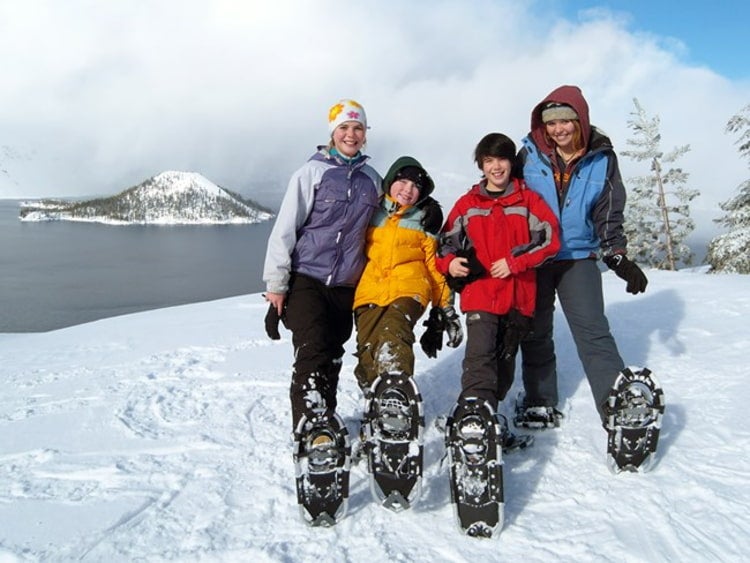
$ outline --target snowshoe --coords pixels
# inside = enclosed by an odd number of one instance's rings
[[[323,409],[315,409],[304,415],[300,421],[294,433],[294,455],[297,497],[303,519],[312,526],[332,526],[346,515],[349,484],[350,454],[349,438],[346,427],[341,419],[336,413]]]
[[[647,368],[633,370],[626,368],[618,376],[613,385],[605,406],[606,420],[605,425],[608,435],[607,459],[609,468],[614,474],[624,471],[635,472],[646,472],[653,466],[665,406],[663,390]]]
[[[385,507],[397,512],[411,507],[416,503],[421,492],[424,420],[422,400],[413,378],[405,374],[383,374],[375,380],[366,394],[364,431],[365,439],[363,450],[367,455],[372,496]]]
[[[525,405],[523,393],[519,393],[516,401],[515,414],[513,422],[515,427],[536,430],[543,430],[549,428],[556,428],[560,426],[560,422],[564,415],[560,411],[553,407],[549,406],[541,406]]]
[[[460,529],[467,536],[490,538],[502,528],[504,515],[503,466],[499,424],[493,410],[487,402],[474,398],[463,398],[458,401],[447,421],[445,436],[449,462],[451,498]]]

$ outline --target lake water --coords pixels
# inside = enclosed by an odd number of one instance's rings
[[[0,199],[0,332],[41,332],[123,314],[263,291],[262,268],[267,240],[274,221],[251,225],[191,226],[114,226],[99,224],[68,222],[22,222],[18,220],[19,201]]]

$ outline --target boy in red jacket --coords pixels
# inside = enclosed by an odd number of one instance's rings
[[[449,214],[443,230],[437,263],[438,270],[447,275],[450,286],[460,294],[460,308],[466,316],[467,340],[461,383],[461,398],[475,397],[488,403],[494,412],[505,397],[513,382],[515,358],[519,341],[530,328],[535,306],[536,274],[534,269],[559,251],[558,220],[540,196],[529,189],[514,173],[516,147],[511,139],[501,133],[490,133],[479,142],[475,150],[475,160],[484,178],[457,201]]]

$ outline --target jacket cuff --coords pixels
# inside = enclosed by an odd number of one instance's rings
[[[602,258],[605,258],[617,255],[627,255],[626,249],[618,248],[608,248],[606,249],[602,249]]]
[[[525,269],[517,258],[510,255],[506,260],[509,268],[512,274],[516,275],[521,272]]]
[[[266,291],[270,293],[274,293],[283,294],[287,293],[288,289],[288,285],[281,282],[267,282],[266,287]]]

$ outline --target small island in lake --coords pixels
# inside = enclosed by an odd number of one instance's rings
[[[192,172],[167,171],[153,177],[114,196],[80,201],[69,201],[58,199],[46,199],[22,202],[19,217],[23,221],[71,221],[103,223],[117,225],[140,224],[168,225],[209,224],[238,224],[259,223],[273,218],[275,213],[253,201],[215,184],[200,174]]]

